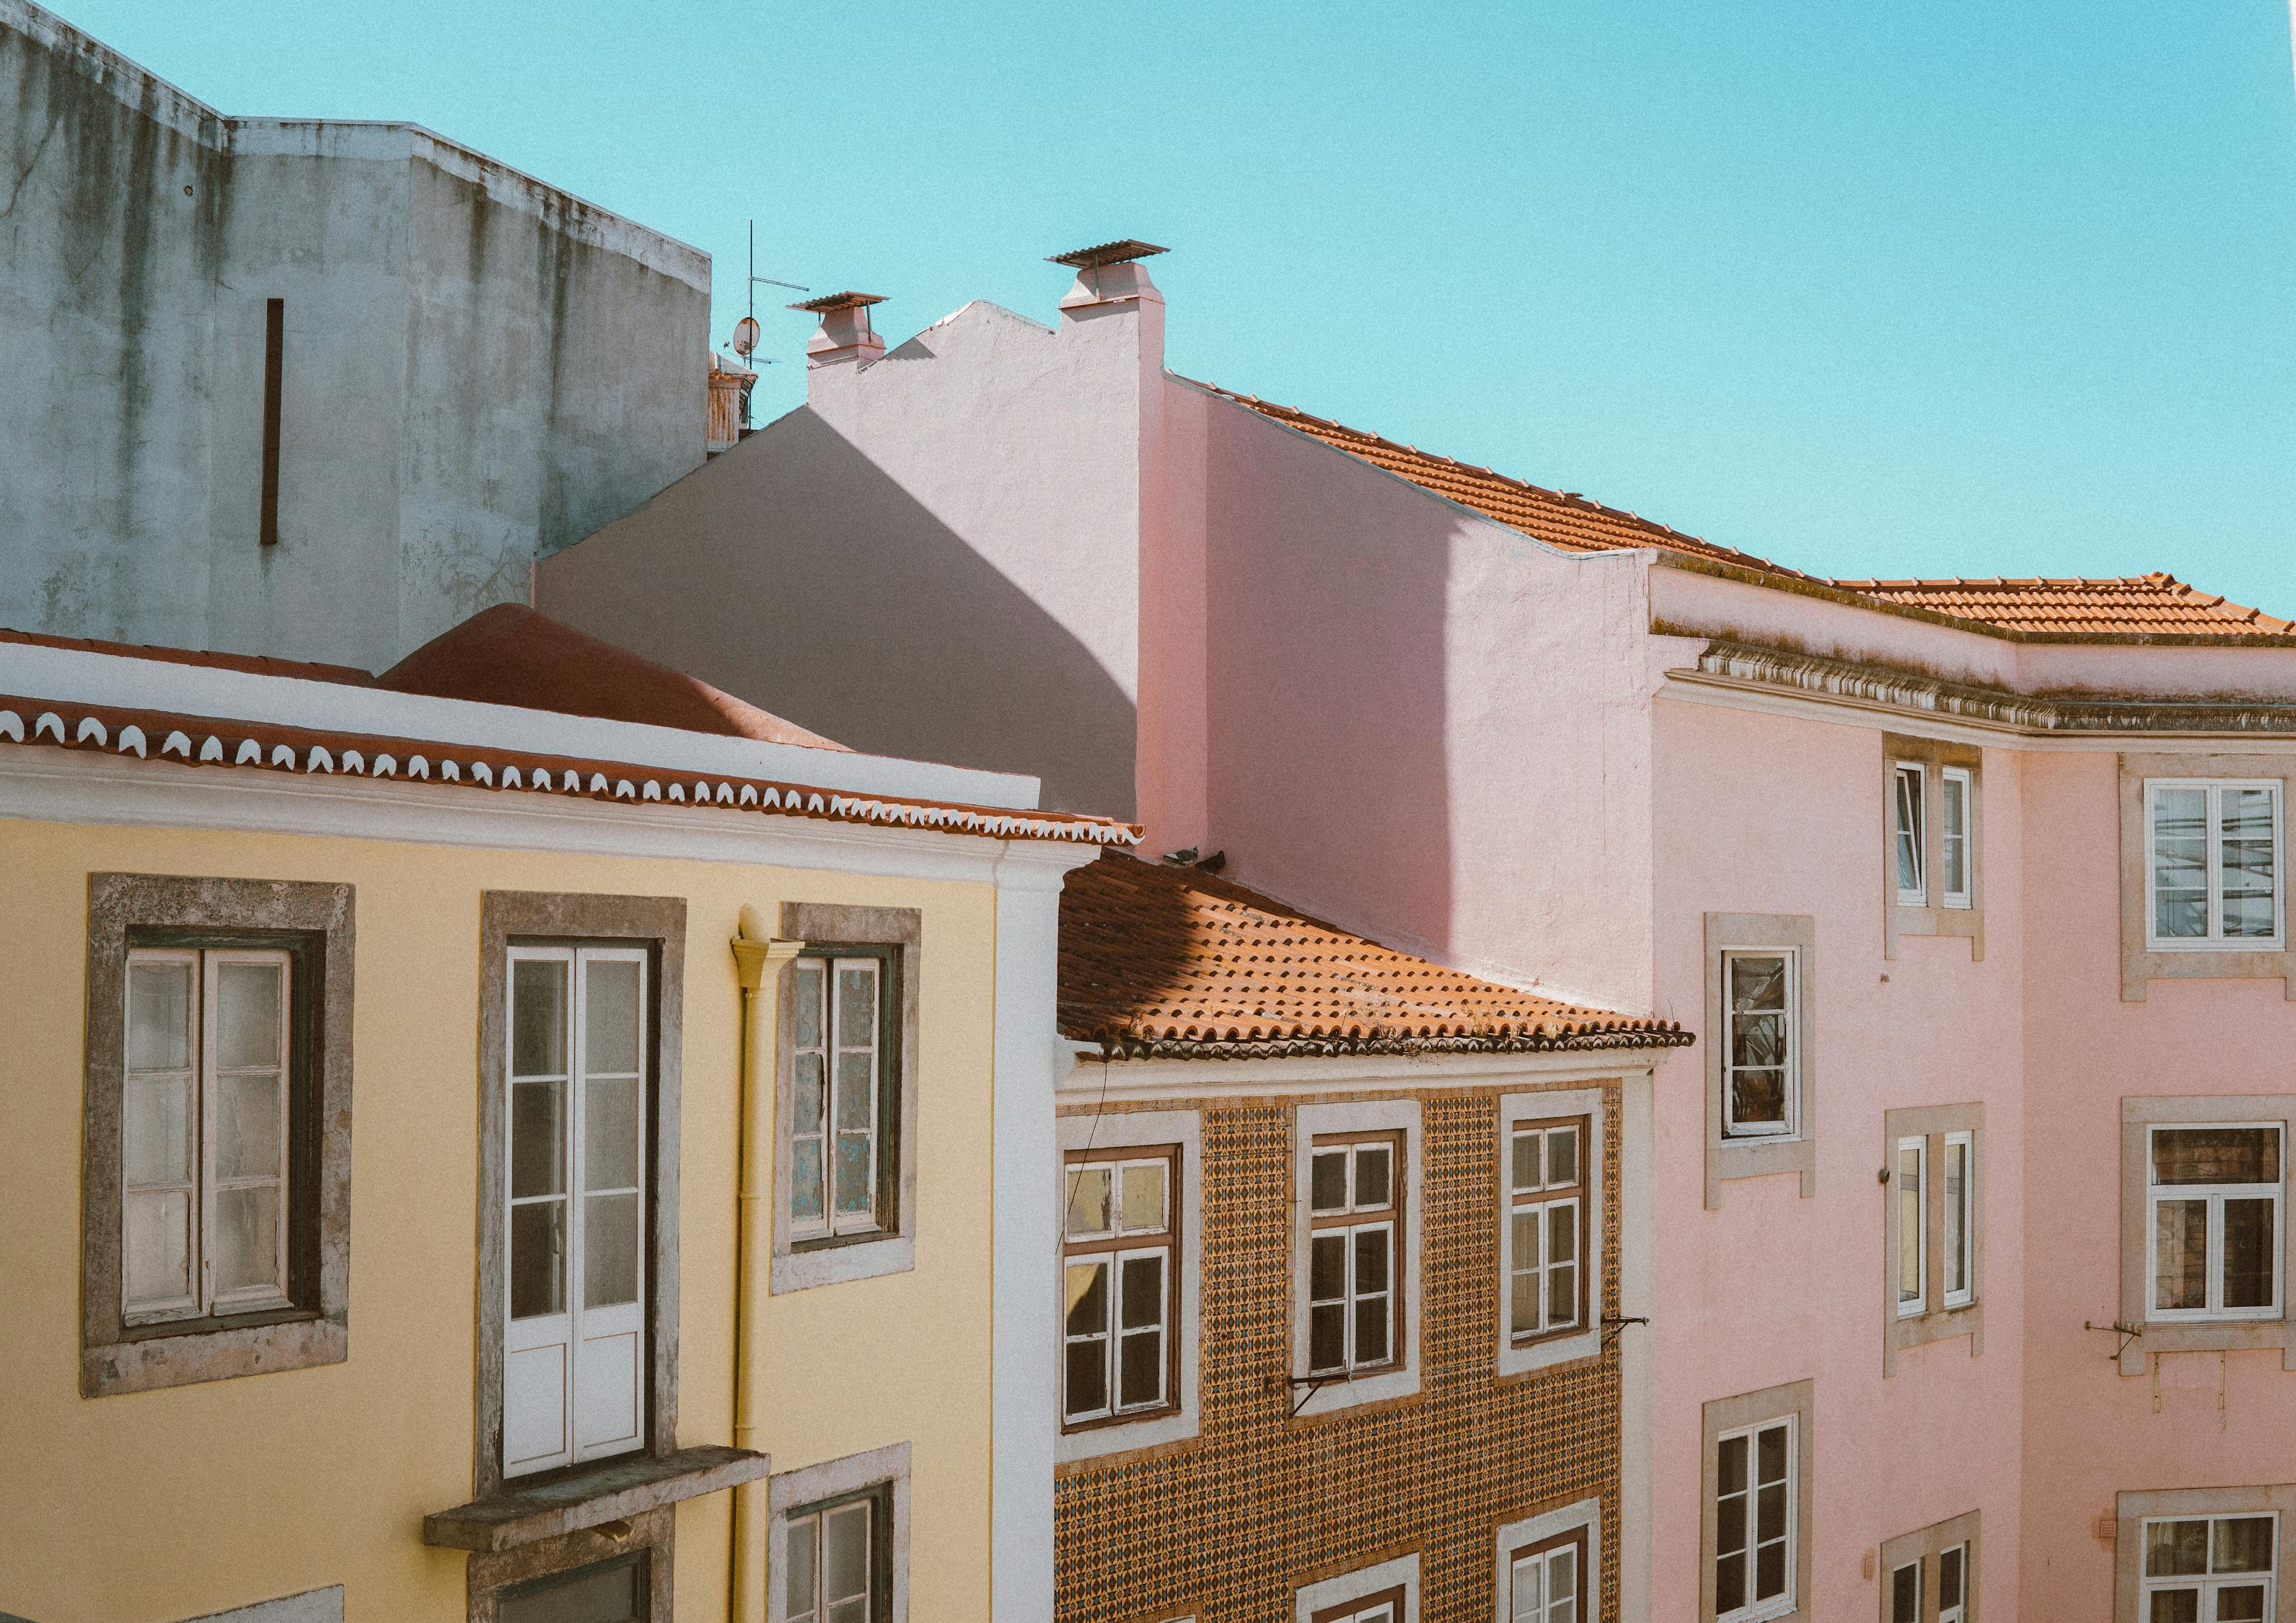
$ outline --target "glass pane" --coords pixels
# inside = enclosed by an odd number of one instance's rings
[[[282,1007],[283,964],[269,963],[227,962],[218,965],[216,1042],[218,1065],[226,1070],[279,1067],[283,1060]]]
[[[794,985],[794,1045],[799,1048],[822,1047],[825,1023],[822,1004],[826,993],[826,978],[823,963],[817,960],[801,960],[797,963]]]
[[[1548,1231],[1547,1260],[1555,1263],[1575,1262],[1578,1253],[1578,1211],[1575,1204],[1562,1203],[1548,1207]]]
[[[1896,1568],[1890,1577],[1890,1604],[1892,1623],[1923,1623],[1920,1614],[1920,1566],[1915,1563]]]
[[[1755,1580],[1755,1597],[1759,1600],[1766,1600],[1785,1594],[1785,1549],[1783,1541],[1760,1546],[1758,1551]]]
[[[1784,1121],[1784,1073],[1779,1070],[1737,1071],[1732,1077],[1734,1121],[1742,1125],[1783,1125]]]
[[[585,1029],[584,1067],[589,1073],[635,1073],[639,1068],[640,963],[626,960],[592,960],[585,964]]]
[[[191,1135],[189,1129],[192,1082],[188,1077],[130,1077],[125,1086],[123,1102],[124,1178],[128,1186],[183,1184],[190,1178]]]
[[[1162,1324],[1166,1298],[1164,1258],[1158,1254],[1124,1258],[1121,1266],[1121,1325],[1128,1329],[1143,1329]]]
[[[1757,1011],[1737,1014],[1733,1021],[1733,1064],[1746,1068],[1778,1068],[1784,1064],[1786,1033],[1785,1017],[1783,1012]]]
[[[791,1157],[791,1205],[793,1219],[818,1221],[825,1216],[822,1142],[817,1137],[793,1143]]]
[[[1942,1553],[1939,1559],[1939,1604],[1941,1611],[1962,1604],[1966,1554],[1966,1545],[1956,1545]]]
[[[2261,938],[2274,935],[2274,791],[2263,789],[2228,789],[2221,791],[2222,837],[2223,931],[2229,938]]]
[[[641,1623],[640,1567],[636,1560],[625,1559],[536,1586],[524,1593],[504,1595],[497,1613],[499,1623]]]
[[[1066,1231],[1070,1236],[1103,1234],[1109,1232],[1111,1171],[1105,1164],[1070,1168],[1068,1176],[1069,1192]]]
[[[2203,1309],[2208,1306],[2206,1267],[2207,1202],[2203,1201],[2161,1201],[2155,1202],[2155,1309]]]
[[[1577,1269],[1575,1261],[1556,1263],[1548,1273],[1547,1324],[1550,1328],[1574,1324],[1578,1317],[1577,1298]]]
[[[2150,1623],[2199,1623],[2199,1593],[2196,1587],[2155,1593],[2152,1596],[2149,1616]]]
[[[1718,1559],[1716,1585],[1718,1611],[1726,1613],[1743,1606],[1746,1594],[1746,1561],[1743,1553],[1730,1553]]]
[[[1384,1228],[1356,1233],[1354,1236],[1354,1290],[1357,1294],[1387,1291],[1390,1282],[1390,1232]]]
[[[1731,1006],[1734,1012],[1781,1011],[1786,1007],[1785,982],[1787,960],[1784,956],[1740,955],[1729,959]]]
[[[1900,767],[1895,772],[1895,811],[1897,885],[1901,891],[1918,891],[1923,887],[1921,865],[1921,818],[1923,807],[1923,776],[1915,770]]]
[[[584,1306],[594,1308],[635,1302],[637,1299],[640,1202],[636,1193],[590,1196],[586,1201]]]
[[[1554,1603],[1561,1603],[1575,1598],[1578,1593],[1577,1576],[1578,1553],[1575,1548],[1566,1546],[1553,1553],[1548,1561],[1549,1594]]]
[[[1570,1184],[1578,1182],[1578,1130],[1574,1127],[1555,1128],[1548,1135],[1549,1181],[1556,1184]]]
[[[1342,1297],[1346,1291],[1346,1242],[1344,1234],[1320,1234],[1312,1237],[1310,1243],[1310,1269],[1309,1290],[1311,1300],[1323,1300]]]
[[[1901,1306],[1919,1300],[1923,1294],[1923,1205],[1920,1150],[1901,1146],[1898,1154],[1897,1183],[1898,1273],[1898,1299]]]
[[[554,1315],[564,1310],[563,1277],[563,1201],[547,1201],[511,1209],[511,1316],[515,1319]]]
[[[1756,1537],[1759,1543],[1784,1538],[1785,1534],[1785,1514],[1787,1496],[1784,1483],[1766,1483],[1757,1490],[1757,1521]]]
[[[216,1174],[220,1178],[276,1177],[283,1176],[284,1082],[279,1072],[225,1077],[217,1081],[217,1111]]]
[[[1161,1333],[1152,1332],[1123,1336],[1121,1343],[1119,1402],[1124,1407],[1134,1408],[1160,1402],[1163,1395],[1164,1347]]]
[[[2272,1569],[2275,1521],[2269,1517],[2224,1518],[2214,1521],[2210,1570],[2217,1573],[2268,1572]]]
[[[873,1136],[865,1133],[838,1135],[836,1142],[836,1210],[840,1214],[867,1215],[873,1211],[875,1194],[875,1173]]]
[[[1511,1282],[1510,1332],[1518,1335],[1535,1334],[1542,1328],[1539,1300],[1540,1275],[1535,1271],[1517,1273]]]
[[[1391,1199],[1392,1151],[1388,1145],[1361,1146],[1356,1152],[1355,1180],[1355,1204],[1357,1209],[1375,1209],[1389,1204]]]
[[[832,1603],[866,1594],[869,1587],[869,1542],[871,1506],[865,1502],[841,1507],[824,1515],[824,1558],[823,1562],[824,1598]]]
[[[635,1078],[588,1079],[585,1087],[585,1186],[594,1190],[634,1188],[638,1184],[639,1081]]]
[[[2228,1184],[2278,1183],[2279,1176],[2280,1130],[2274,1127],[2155,1128],[2152,1136],[2152,1182],[2157,1184]]]
[[[2224,1308],[2232,1309],[2270,1307],[2274,1299],[2274,1267],[2273,1202],[2267,1200],[2227,1199],[2223,1202],[2223,1232]]]
[[[2209,1524],[2204,1519],[2152,1522],[2145,1528],[2144,1571],[2147,1577],[2171,1577],[2205,1574],[2207,1568]]]
[[[1514,1562],[1511,1574],[1513,1623],[1544,1623],[1542,1588],[1543,1562],[1536,1556]]]
[[[2267,1616],[2264,1610],[2265,1588],[2260,1583],[2222,1586],[2217,1591],[2215,1614],[2217,1623],[2259,1623]]]
[[[1066,1268],[1066,1331],[1069,1335],[1105,1334],[1109,1324],[1108,1262],[1097,1259],[1087,1262],[1070,1262]]]
[[[1108,1343],[1104,1338],[1086,1341],[1070,1342],[1066,1345],[1065,1413],[1070,1417],[1099,1414],[1109,1408],[1107,1356]]]
[[[797,1135],[809,1135],[820,1132],[826,1116],[824,1094],[826,1075],[824,1055],[815,1053],[797,1055],[795,1066],[796,1079],[792,1104],[792,1127]]]
[[[1345,1347],[1346,1306],[1342,1303],[1329,1303],[1311,1307],[1309,1327],[1309,1359],[1311,1371],[1324,1371],[1343,1368],[1346,1361]]]
[[[1946,1252],[1944,1262],[1946,1290],[1958,1293],[1968,1287],[1966,1232],[1968,1144],[1949,1142],[1945,1147],[1944,1217]]]
[[[135,962],[130,965],[127,1066],[131,1070],[184,1070],[192,1064],[190,1051],[192,964],[182,963]]]
[[[1541,1134],[1533,1132],[1516,1132],[1512,1138],[1512,1187],[1518,1191],[1534,1190],[1543,1183],[1541,1166]]]
[[[863,1130],[873,1127],[875,1111],[874,1081],[874,1054],[866,1052],[839,1054],[837,1063],[835,1116],[836,1126],[842,1130]]]
[[[218,1297],[261,1286],[283,1291],[280,1254],[280,1193],[276,1184],[218,1191],[215,1195],[212,1218],[214,1287]]]
[[[817,1602],[817,1520],[809,1517],[791,1522],[789,1531],[785,1578],[785,1611],[792,1619],[809,1618]]]
[[[1311,1209],[1316,1211],[1332,1211],[1344,1209],[1347,1204],[1347,1155],[1343,1150],[1315,1152],[1311,1163]]]
[[[512,1057],[514,1076],[553,1076],[565,1073],[566,986],[567,965],[561,962],[524,960],[513,963]]]
[[[1167,1166],[1160,1163],[1129,1166],[1123,1169],[1123,1226],[1129,1233],[1154,1233],[1165,1228],[1166,1182]]]
[[[1718,1492],[1726,1496],[1743,1493],[1747,1489],[1748,1440],[1741,1436],[1724,1439],[1718,1447]],[[1725,1548],[1736,1548],[1736,1545],[1725,1545]]]
[[[127,1194],[124,1202],[123,1294],[127,1305],[175,1300],[191,1295],[189,1262],[190,1198],[187,1192]]]
[[[512,1194],[513,1198],[564,1193],[565,1130],[562,1113],[564,1082],[515,1082],[512,1087]]]
[[[1758,1435],[1759,1462],[1757,1480],[1762,1484],[1784,1483],[1787,1467],[1787,1428],[1782,1424],[1764,1428]]]
[[[1357,1365],[1373,1365],[1386,1362],[1390,1356],[1389,1300],[1384,1295],[1357,1300],[1354,1306],[1356,1340],[1353,1362]]]
[[[2207,935],[2206,856],[2206,791],[2200,789],[2167,789],[2154,791],[2152,816],[2152,878],[2154,892],[2154,934],[2163,938],[2196,938]]]
[[[838,965],[837,1005],[838,1039],[840,1047],[873,1047],[876,1041],[876,966],[873,962],[841,963]]]

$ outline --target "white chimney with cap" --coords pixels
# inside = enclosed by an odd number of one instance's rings
[[[843,365],[865,365],[883,356],[885,345],[873,331],[868,307],[885,301],[882,296],[847,291],[792,305],[789,307],[819,316],[820,326],[806,343],[808,370]]]

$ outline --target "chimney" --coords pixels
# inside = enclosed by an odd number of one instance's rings
[[[1059,303],[1064,323],[1088,320],[1125,310],[1136,312],[1146,305],[1162,306],[1163,299],[1140,260],[1168,251],[1164,247],[1128,238],[1050,257],[1049,262],[1073,267],[1078,273],[1076,283]]]
[[[821,326],[807,343],[808,371],[835,365],[868,364],[882,356],[885,346],[873,330],[867,307],[885,300],[880,296],[848,291],[792,305],[790,308],[818,315]]]

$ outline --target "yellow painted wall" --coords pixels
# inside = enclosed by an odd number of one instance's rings
[[[340,1582],[355,1623],[447,1623],[465,1616],[464,1555],[421,1545],[420,1518],[470,1497],[474,1428],[478,955],[481,890],[503,889],[685,897],[688,904],[681,1147],[679,1444],[730,1441],[739,995],[727,942],[744,901],[775,922],[783,899],[922,908],[917,1254],[914,1273],[769,1298],[764,1316],[764,1444],[782,1471],[905,1440],[912,1443],[912,1586],[917,1618],[957,1623],[988,1615],[990,1123],[995,898],[990,887],[713,864],[474,850],[331,839],[0,822],[0,1607],[45,1623],[161,1623]],[[78,1389],[86,875],[94,870],[348,882],[357,888],[349,1354],[343,1365],[89,1400]],[[726,1617],[731,1495],[683,1504],[676,1519],[676,1607],[681,1623]]]

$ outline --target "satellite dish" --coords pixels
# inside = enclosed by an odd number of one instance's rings
[[[752,316],[745,316],[735,325],[731,342],[733,349],[737,356],[746,358],[754,351],[761,335],[760,324]]]

